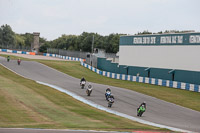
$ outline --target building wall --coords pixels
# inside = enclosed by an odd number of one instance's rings
[[[101,70],[114,73],[130,75],[137,76],[137,74],[142,77],[148,77],[148,71],[146,71],[144,70],[148,67],[129,66],[128,67],[125,65],[120,65],[117,63],[113,63],[109,60],[106,60],[106,58],[98,58],[97,61],[97,68]],[[186,83],[199,84],[200,86],[200,72],[184,70],[180,70],[176,69],[174,75],[174,81],[184,82]],[[154,68],[150,68],[150,76],[149,78],[163,79],[166,80],[172,80],[172,74],[169,74],[169,71],[173,69]]]
[[[105,71],[136,76],[137,75],[144,77],[156,78],[159,79],[172,80],[189,83],[200,84],[200,60],[199,62],[200,54],[200,33],[182,33],[180,34],[170,34],[146,35],[124,36],[120,36],[119,55],[119,64],[113,63],[105,59],[99,59],[98,61],[97,68]],[[150,67],[149,72],[144,70]],[[172,73],[168,73],[172,70],[176,70]]]
[[[200,71],[200,60],[199,62],[200,56],[200,45],[194,45],[190,46],[186,45],[172,46],[145,46],[125,45],[121,45],[119,49],[120,56],[119,57],[119,65],[137,66],[140,67],[151,67],[155,68],[172,69],[188,70],[193,71]]]
[[[200,60],[199,62],[200,54],[200,33],[194,32],[194,33],[160,34],[143,35],[123,36],[120,37],[119,54],[119,66],[129,66],[128,74],[135,75],[138,73],[144,77],[148,76],[148,71],[143,71],[147,68],[150,68],[150,78],[157,78],[161,79],[172,80],[172,75],[168,72],[174,69],[174,80],[177,81],[200,84]]]
[[[98,57],[97,60],[97,67],[98,69],[110,72],[116,73],[120,73],[120,69],[119,68],[118,63],[111,63],[111,60],[106,60],[106,58],[102,58]]]

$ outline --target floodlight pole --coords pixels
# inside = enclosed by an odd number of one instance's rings
[[[94,36],[93,34],[92,45],[91,53],[93,53],[94,45]]]

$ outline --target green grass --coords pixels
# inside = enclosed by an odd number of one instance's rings
[[[64,61],[66,62],[60,61],[55,61],[39,60],[39,62],[65,73],[72,76],[80,79],[81,77],[85,77],[87,81],[103,84],[106,84],[110,86],[115,86],[125,88],[132,90],[151,96],[173,103],[198,111],[200,111],[200,93],[196,92],[192,92],[190,91],[172,88],[147,84],[121,80],[113,79],[103,76],[99,75],[84,67],[80,65],[80,62],[76,62]]]
[[[66,128],[71,129],[109,130],[127,131],[140,130],[166,130],[162,129],[137,123],[121,117],[116,116],[112,114],[101,111],[82,103],[67,95],[49,87],[42,85],[38,84],[32,80],[26,79],[15,74],[0,65],[0,127],[4,127],[33,128],[45,128],[62,129]],[[68,63],[76,67],[81,68],[76,62],[72,62]],[[52,62],[55,64],[63,64],[60,62]]]

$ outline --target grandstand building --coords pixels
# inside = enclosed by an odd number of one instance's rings
[[[200,33],[195,32],[191,33],[183,33],[175,34],[177,33],[169,34],[156,34],[144,35],[122,36],[120,37],[119,50],[119,66],[127,70],[120,69],[122,71],[118,73],[126,73],[130,75],[137,75],[145,77],[164,79],[168,80],[172,80],[189,83],[200,84]]]

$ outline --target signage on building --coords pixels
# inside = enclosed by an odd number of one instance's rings
[[[120,45],[200,45],[200,33],[184,33],[180,34],[162,34],[152,35],[154,34],[148,35],[143,35],[125,36],[121,36],[120,39]]]

